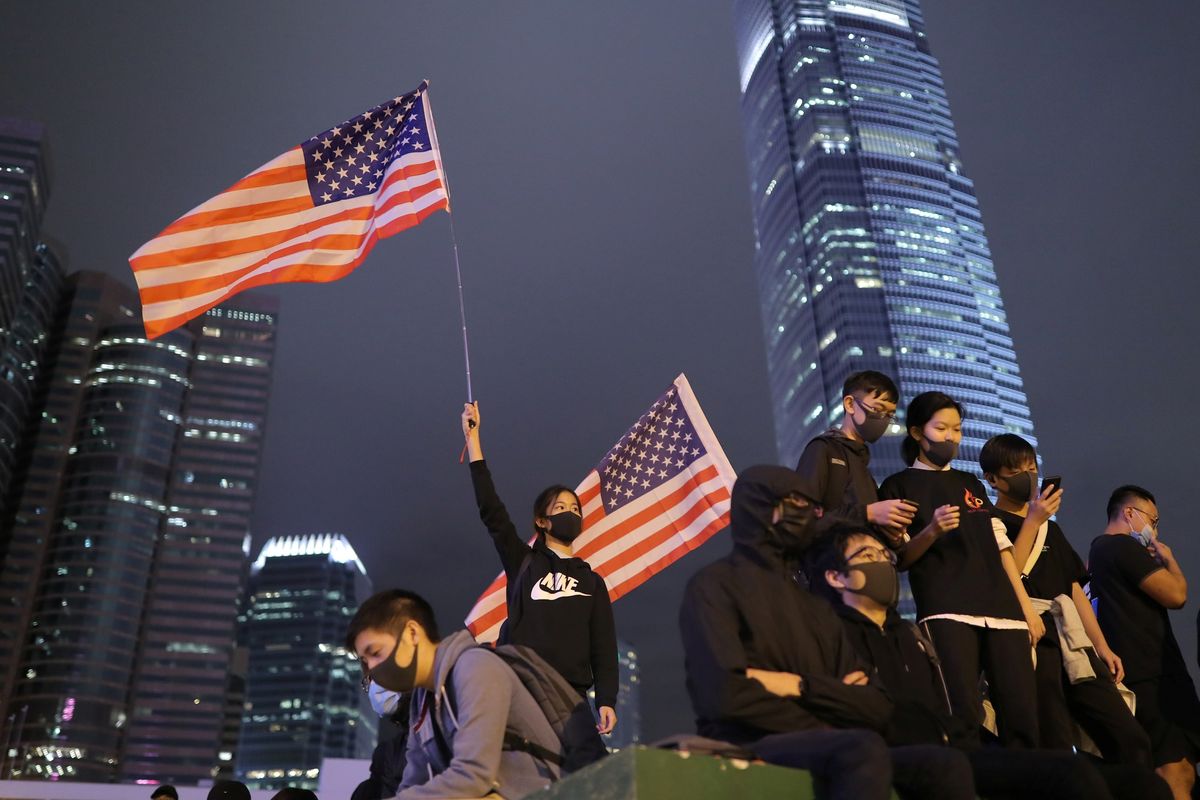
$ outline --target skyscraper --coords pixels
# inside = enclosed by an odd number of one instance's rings
[[[1032,425],[972,182],[965,174],[938,64],[931,53],[918,0],[735,0],[743,118],[756,237],[755,257],[779,453],[785,464],[795,464],[807,440],[841,418],[841,384],[850,372],[872,368],[896,377],[905,400],[930,389],[946,390],[967,406],[960,459],[973,464],[985,439],[1006,431],[1032,438]],[[896,445],[901,428],[896,426],[877,448],[872,467],[878,477],[902,468]]]
[[[37,407],[44,372],[43,364],[49,328],[55,317],[63,273],[51,249],[41,240],[41,221],[50,194],[44,128],[36,123],[0,117],[0,561],[7,549],[15,487],[19,481],[20,461],[28,456],[21,448],[28,442],[27,430]]]
[[[16,755],[5,764],[17,776],[87,780],[164,779],[187,784],[210,776],[216,764],[229,662],[234,648],[236,614],[246,572],[249,522],[266,414],[275,321],[274,301],[244,295],[155,341],[144,338],[136,292],[102,273],[80,272],[68,277],[47,352],[48,384],[15,507],[9,552],[0,570],[0,671],[6,741]]]
[[[236,757],[238,778],[254,789],[279,789],[289,785],[316,789],[323,758],[371,758],[378,720],[361,688],[357,658],[343,647],[343,638],[353,612],[372,592],[365,568],[343,534],[274,537],[266,542],[252,568],[240,637],[249,655],[245,707]]]

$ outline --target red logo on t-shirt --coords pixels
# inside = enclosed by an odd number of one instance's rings
[[[964,500],[965,504],[970,511],[976,511],[981,509],[983,505],[983,499],[975,497],[969,490],[964,488]]]

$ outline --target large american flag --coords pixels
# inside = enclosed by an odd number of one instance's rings
[[[259,285],[286,282],[329,282],[343,277],[360,264],[378,240],[415,225],[440,208],[449,211],[448,193],[428,99],[426,81],[413,92],[391,99],[285,152],[179,219],[137,250],[129,259],[140,291],[147,334],[151,339],[173,329],[242,290]]]
[[[583,529],[574,546],[574,552],[604,578],[612,600],[625,595],[729,524],[731,490],[736,476],[695,397],[685,376],[681,374],[605,455],[577,487],[583,511]],[[502,571],[478,600],[465,621],[478,642],[494,641],[506,616],[506,580]]]

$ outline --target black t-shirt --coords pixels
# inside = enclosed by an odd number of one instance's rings
[[[1097,617],[1109,646],[1123,661],[1128,683],[1159,677],[1166,674],[1186,674],[1186,665],[1170,625],[1167,610],[1140,588],[1140,584],[1147,576],[1163,568],[1138,541],[1129,535],[1105,534],[1093,540],[1089,556],[1092,597],[1097,599]]]
[[[955,469],[939,471],[909,468],[887,478],[880,488],[880,499],[907,499],[918,504],[914,521],[908,528],[914,538],[929,524],[936,509],[943,505],[958,505],[960,512],[959,527],[938,539],[910,569],[909,574],[919,619],[938,614],[955,614],[991,617],[1024,621],[1024,615],[1002,562],[992,523],[994,509],[978,479],[968,473]]]
[[[1087,581],[1086,569],[1082,561],[1066,539],[1059,525],[1055,521],[1050,520],[1040,556],[1029,574],[1023,578],[1027,593],[1032,597],[1051,600],[1061,594],[1072,596],[1072,584],[1077,583],[1082,587]],[[998,509],[994,513],[1005,525],[1009,538],[1015,543],[1025,518],[1009,512]],[[1018,570],[1024,575],[1024,564],[1017,564]]]

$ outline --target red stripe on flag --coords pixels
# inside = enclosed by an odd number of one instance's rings
[[[695,536],[682,542],[680,546],[673,549],[667,553],[661,558],[616,586],[609,588],[610,601],[614,601],[639,586],[655,574],[671,564],[684,554],[697,548],[729,524],[727,519],[723,518],[713,521]]]

